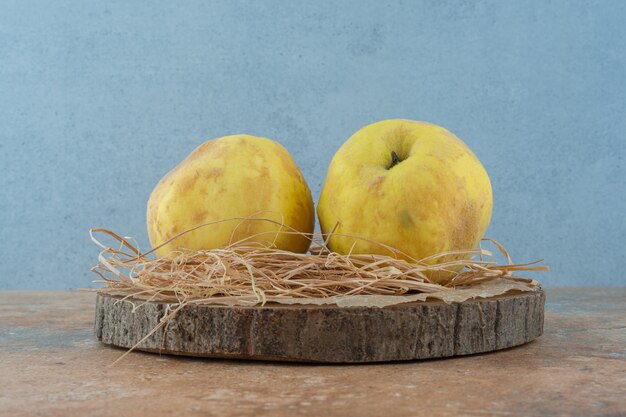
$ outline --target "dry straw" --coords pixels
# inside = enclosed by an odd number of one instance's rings
[[[152,255],[157,248],[143,254],[125,238],[105,229],[90,229],[91,238],[102,250],[98,257],[100,263],[91,269],[102,278],[100,293],[129,299],[175,303],[179,308],[188,303],[259,305],[288,298],[305,299],[357,295],[404,295],[414,293],[433,293],[487,282],[502,278],[509,280],[525,282],[532,286],[539,285],[533,280],[514,277],[514,272],[548,270],[546,266],[536,265],[543,260],[524,264],[514,264],[506,250],[496,241],[486,238],[507,258],[507,263],[500,265],[492,260],[494,254],[482,248],[441,253],[419,260],[406,261],[400,258],[408,255],[386,245],[378,243],[390,255],[342,255],[329,251],[321,236],[303,234],[279,222],[263,218],[232,218],[201,225],[177,235],[161,245],[165,245],[192,231],[219,223],[236,221],[240,224],[247,221],[271,222],[281,226],[266,243],[258,243],[259,234],[233,243],[224,248],[198,251],[181,250],[160,258]],[[277,249],[273,244],[278,233],[301,234],[312,241],[310,253],[302,254]],[[95,238],[97,233],[103,233],[115,239],[117,248],[105,245]],[[431,276],[448,276],[444,281],[438,283],[431,280]],[[362,238],[337,234],[332,231],[333,236],[346,236],[357,240]]]

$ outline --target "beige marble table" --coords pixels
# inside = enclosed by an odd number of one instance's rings
[[[545,334],[527,345],[492,353],[447,359],[363,365],[318,365],[199,359],[134,352],[114,367],[110,365],[125,351],[100,344],[93,335],[95,294],[74,292],[0,292],[0,416],[38,415],[45,416],[144,416],[151,417],[175,415],[208,416],[346,416],[458,416],[535,416],[568,415],[626,416],[626,289],[548,289]]]

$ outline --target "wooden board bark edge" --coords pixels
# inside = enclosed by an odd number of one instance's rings
[[[382,308],[372,307],[301,306],[273,304],[260,307],[231,307],[208,305],[187,305],[174,316],[166,327],[159,330],[138,346],[139,350],[181,355],[226,358],[311,362],[356,363],[436,358],[492,351],[526,343],[540,336],[543,331],[545,293],[541,290],[530,292],[511,293],[492,298],[471,300],[457,304],[430,301],[402,304]],[[96,304],[95,332],[98,339],[103,343],[125,348],[131,348],[153,329],[167,312],[167,303],[151,302],[133,311],[133,304],[108,296],[98,294]]]

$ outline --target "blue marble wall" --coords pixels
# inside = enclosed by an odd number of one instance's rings
[[[146,248],[145,203],[155,182],[202,141],[227,134],[244,132],[276,139],[285,145],[300,165],[317,199],[331,156],[346,138],[363,125],[388,117],[426,120],[445,126],[463,139],[481,159],[492,179],[495,202],[489,235],[504,243],[518,262],[544,257],[553,271],[534,275],[548,286],[625,285],[626,195],[624,168],[626,125],[626,1],[539,1],[294,1],[19,1],[2,1],[0,21],[0,289],[64,289],[90,286],[95,276],[88,272],[98,251],[86,235],[89,227],[102,226],[133,236]]]

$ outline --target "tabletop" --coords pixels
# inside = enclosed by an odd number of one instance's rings
[[[93,334],[95,294],[79,292],[0,292],[0,415],[86,416],[135,415],[155,417],[168,415],[215,416],[303,415],[326,416],[342,415],[375,416],[427,415],[431,416],[486,415],[538,416],[563,415],[626,416],[626,288],[548,289],[544,335],[527,345],[491,353],[444,359],[360,365],[321,365],[202,359],[133,352],[112,367],[124,350],[101,345]]]

